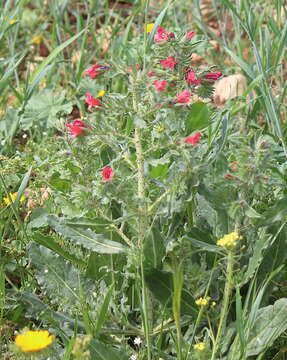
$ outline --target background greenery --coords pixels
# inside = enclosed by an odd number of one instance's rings
[[[52,349],[42,358],[69,359],[83,358],[82,351],[89,350],[91,359],[127,359],[134,355],[138,359],[285,359],[287,350],[286,197],[286,36],[287,32],[286,5],[283,1],[216,1],[76,1],[70,0],[36,1],[2,1],[0,5],[0,166],[0,229],[1,233],[0,254],[0,354],[3,359],[22,358],[11,346],[15,332],[24,329],[47,329],[57,337]],[[184,38],[186,31],[196,30],[195,46],[187,49],[194,53],[191,64],[196,71],[204,71],[213,66],[225,76],[240,73],[246,78],[247,86],[238,96],[222,101],[222,106],[194,97],[191,107],[168,106],[176,94],[177,87],[162,95],[155,92],[144,72],[155,69],[164,77],[169,72],[159,72],[158,59],[169,54],[171,47],[154,47],[152,37],[145,34],[145,23],[156,23]],[[89,136],[72,140],[64,124],[80,117],[90,125]],[[244,238],[234,252],[227,252],[215,244],[218,239],[231,231],[238,231]],[[96,94],[101,90],[107,91],[103,98],[104,110],[88,112],[84,104],[85,90]],[[96,61],[109,67],[96,81],[83,76],[83,71]],[[184,145],[184,138],[195,131],[202,131],[201,143],[194,147]],[[111,166],[115,174],[113,181],[106,183],[100,178],[103,166]],[[2,199],[9,193],[19,192],[16,201],[7,207]],[[208,307],[197,306],[196,299],[210,296]],[[194,344],[204,342],[205,350],[194,350]],[[143,341],[139,346],[133,342],[137,336]],[[23,193],[27,199],[24,203],[19,201]],[[86,344],[80,341],[90,334]],[[135,70],[138,62],[143,70]]]

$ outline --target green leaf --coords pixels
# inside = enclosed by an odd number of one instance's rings
[[[32,170],[32,167],[30,167],[30,168],[26,174],[24,176],[20,185],[19,189],[18,189],[16,198],[14,203],[16,207],[19,204],[20,200],[23,195],[26,188],[28,184]]]
[[[272,305],[262,308],[257,311],[257,315],[249,336],[247,347],[247,356],[255,356],[269,348],[273,343],[287,328],[287,298],[283,298],[278,300]]]
[[[163,179],[166,177],[169,167],[169,163],[165,163],[167,164],[161,164],[151,168],[150,173],[150,177],[154,179],[156,179],[157,178],[162,180]]]
[[[202,129],[208,126],[210,119],[208,107],[206,103],[202,102],[196,102],[192,104],[190,112],[185,122],[185,125],[186,135],[189,135],[191,132]]]
[[[76,264],[83,266],[86,264],[83,260],[79,259],[72,254],[69,253],[60,246],[52,237],[48,236],[44,236],[42,233],[38,232],[34,232],[32,236],[33,240],[39,244],[51,250],[65,259],[70,261]]]
[[[172,273],[156,269],[153,269],[145,275],[145,278],[147,285],[153,294],[155,298],[159,301],[165,306],[171,307],[171,303],[173,291],[173,284]],[[193,315],[197,314],[197,309],[192,305],[194,302],[192,297],[187,290],[183,289],[182,291],[181,302],[180,309],[181,307],[181,313],[187,315]]]
[[[165,244],[164,239],[161,234],[159,230],[155,227],[147,234],[144,245],[144,265],[145,269],[154,268],[161,268],[162,264],[162,261],[165,254]]]
[[[126,250],[126,247],[120,243],[109,240],[105,238],[102,234],[98,234],[89,229],[83,229],[83,228],[65,224],[65,218],[60,218],[53,215],[49,215],[47,220],[49,225],[53,228],[59,233],[66,238],[74,241],[85,248],[93,251],[98,253],[107,254],[115,254],[123,252]]]
[[[260,265],[263,259],[263,252],[268,246],[272,237],[272,235],[268,234],[266,234],[266,229],[261,229],[261,230],[258,235],[258,238],[255,244],[252,256],[249,258],[249,262],[247,270],[244,275],[243,279],[241,283],[241,286],[248,282],[253,276]]]
[[[57,126],[56,121],[60,115],[66,115],[72,112],[72,102],[66,102],[66,92],[64,91],[58,92],[56,97],[52,90],[48,89],[44,89],[36,94],[34,94],[28,102],[23,115],[21,119],[21,124],[24,130],[30,129],[33,125],[39,125],[45,127],[53,127]]]
[[[42,318],[47,319],[51,324],[51,319],[60,323],[59,326],[69,324],[71,328],[77,327],[80,330],[84,330],[84,324],[78,320],[77,322],[72,318],[64,313],[53,311],[49,306],[44,303],[36,296],[30,293],[24,292],[17,292],[17,299],[19,303],[24,302],[27,307],[28,311],[33,317],[38,318],[40,314]]]
[[[187,236],[184,236],[184,239],[186,239],[190,241],[194,246],[201,249],[201,250],[216,253],[221,254],[223,253],[219,247],[215,245],[211,245],[207,243],[197,240]]]
[[[90,344],[91,359],[96,360],[128,360],[129,356],[124,352],[115,348],[110,345],[107,345],[102,343],[97,340],[93,339]]]
[[[278,200],[276,204],[270,208],[262,215],[262,219],[259,223],[260,226],[271,224],[279,221],[283,221],[286,220],[287,214],[287,197],[285,197],[279,200]]]
[[[43,290],[50,298],[52,303],[60,304],[60,307],[66,311],[71,311],[72,308],[80,303],[80,296],[84,289],[85,295],[91,294],[94,286],[93,281],[86,278],[75,268],[61,257],[59,256],[55,256],[55,253],[49,249],[35,243],[32,243],[29,247],[29,256],[32,264],[36,271],[36,279]]]
[[[105,296],[104,300],[97,314],[97,320],[95,326],[95,336],[98,337],[101,329],[106,319],[107,314],[109,307],[110,302],[113,294],[114,289],[112,285],[107,292]]]

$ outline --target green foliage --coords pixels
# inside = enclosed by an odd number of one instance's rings
[[[272,345],[275,340],[287,329],[287,299],[283,298],[278,300],[272,305],[259,309],[256,316],[253,326],[250,330],[250,333],[247,346],[247,356],[251,356],[258,355]]]
[[[287,29],[283,2],[244,1],[235,5],[233,1],[225,0],[218,6],[212,1],[206,9],[202,1],[195,1],[190,29],[190,4],[176,1],[77,2],[71,1],[0,1],[0,138],[0,258],[0,334],[6,334],[0,341],[0,355],[6,358],[16,329],[47,329],[55,335],[50,359],[76,360],[82,357],[98,360],[118,359],[159,360],[212,360],[277,359],[284,351],[286,336],[286,238],[286,169],[284,87],[284,58]],[[248,86],[239,97],[229,99],[220,108],[213,103],[214,82],[203,77],[210,71],[221,71],[225,76],[240,72],[246,75]],[[231,232],[239,233],[235,246],[219,246],[218,239]],[[97,62],[101,67],[95,79],[89,78],[84,70]],[[85,101],[87,91],[102,103],[89,109]],[[196,144],[185,142],[186,137],[200,131],[202,135]],[[154,41],[158,25],[166,29],[163,41]],[[186,89],[191,93],[186,103],[178,102],[178,95]],[[177,65],[165,68],[160,61],[173,56]],[[194,71],[200,83],[187,83],[188,71]],[[155,86],[154,80],[167,81],[166,89],[159,91]],[[71,125],[74,120],[83,120],[79,135]],[[112,177],[106,180],[102,172],[105,167],[111,167]],[[17,194],[12,205],[4,201],[8,193]],[[156,23],[151,33],[144,33],[148,22]],[[196,31],[190,40],[186,38],[187,31]],[[197,63],[196,54],[201,56],[201,63]]]

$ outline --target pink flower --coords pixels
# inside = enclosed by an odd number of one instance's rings
[[[88,108],[89,110],[93,108],[93,107],[97,107],[102,105],[100,101],[92,96],[92,94],[88,92],[84,93],[86,94],[86,98],[85,100],[88,105]]]
[[[166,87],[168,84],[168,82],[164,80],[163,81],[157,80],[156,79],[153,83],[153,84],[155,87],[157,91],[163,91]]]
[[[70,132],[73,137],[78,137],[79,135],[83,135],[85,134],[85,130],[84,128],[88,126],[83,122],[81,120],[75,119],[77,120],[73,120],[72,123],[69,123],[65,124],[66,128],[67,126]]]
[[[147,76],[150,77],[156,76],[156,72],[152,71],[151,71],[147,73]]]
[[[214,81],[219,79],[222,75],[222,73],[220,72],[212,72],[203,76],[205,77],[203,78],[210,80],[214,80]]]
[[[72,123],[74,126],[87,127],[87,125],[85,123],[78,119],[76,119],[72,121]]]
[[[97,70],[104,70],[105,68],[104,66],[97,64],[95,65],[93,65],[87,68],[84,73],[86,75],[93,79],[94,79],[102,72]]]
[[[174,68],[177,63],[174,58],[175,57],[170,56],[169,57],[163,60],[160,60],[160,64],[165,68]]]
[[[189,32],[186,34],[186,40],[192,39],[195,35],[196,33],[193,31]]]
[[[201,133],[200,132],[196,132],[196,133],[192,135],[187,137],[184,142],[187,144],[192,144],[190,145],[194,146],[199,142],[201,137]]]
[[[196,77],[196,73],[194,71],[190,71],[187,73],[186,80],[188,84],[192,84],[197,85],[201,83],[200,80],[199,81]]]
[[[159,26],[157,29],[156,33],[154,37],[154,41],[159,43],[162,42],[163,42],[169,39],[169,33],[163,28]]]
[[[188,90],[184,90],[184,91],[177,95],[177,101],[175,102],[180,103],[189,103],[190,101],[191,94]]]
[[[154,37],[154,41],[158,43],[164,42],[170,39],[175,38],[175,34],[171,32],[167,32],[166,29],[163,28],[159,26],[157,29],[156,33]]]
[[[107,166],[103,168],[102,173],[102,178],[104,181],[108,181],[112,180],[114,173],[113,175],[113,171],[111,167]]]

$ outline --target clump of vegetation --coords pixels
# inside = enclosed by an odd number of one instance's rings
[[[286,352],[287,309],[286,278],[286,165],[284,89],[284,42],[287,37],[283,2],[263,4],[263,12],[268,20],[257,11],[262,4],[259,0],[238,5],[226,0],[219,6],[208,1],[194,1],[192,24],[188,26],[191,5],[168,1],[160,6],[149,1],[123,2],[57,2],[21,1],[1,3],[0,42],[0,88],[3,95],[0,101],[0,135],[1,145],[0,200],[1,261],[0,268],[0,314],[1,354],[4,359],[63,359],[202,360],[283,359]]]

